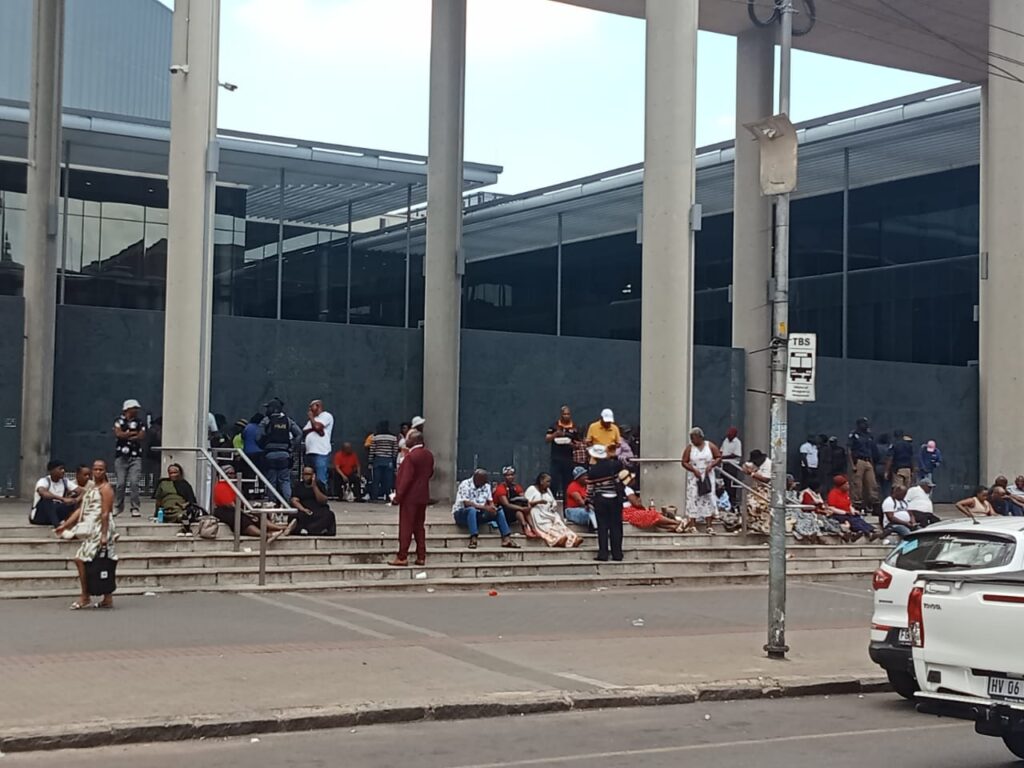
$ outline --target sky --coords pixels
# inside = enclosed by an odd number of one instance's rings
[[[547,0],[468,0],[465,160],[505,166],[495,191],[514,193],[639,162],[643,155],[644,24],[641,20],[600,13]],[[221,91],[218,122],[221,127],[426,155],[427,133],[430,0],[222,0],[221,39],[221,78],[240,87],[233,93]],[[943,85],[945,80],[798,52],[794,54],[792,116],[795,122]],[[734,138],[735,43],[732,37],[699,33],[697,146]]]

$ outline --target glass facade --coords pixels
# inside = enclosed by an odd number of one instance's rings
[[[820,354],[828,356],[966,366],[977,358],[978,344],[974,308],[978,301],[979,183],[977,166],[796,200],[792,206],[790,329],[818,333]],[[424,303],[423,248],[408,248],[401,232],[385,246],[375,233],[349,236],[347,228],[321,229],[247,217],[245,189],[218,187],[214,239],[214,313],[240,316],[416,328],[422,323]],[[580,219],[573,220],[562,244],[490,258],[475,244],[463,278],[463,324],[466,328],[630,340],[640,339],[642,250],[634,231],[580,240]],[[66,303],[138,309],[163,309],[167,261],[167,180],[72,169],[62,185],[60,300]],[[694,335],[697,344],[727,346],[731,343],[732,214],[707,215],[695,237],[694,290]],[[25,165],[0,161],[0,294],[20,294],[25,256]],[[489,242],[500,242],[500,228],[488,222]],[[555,211],[543,231],[562,231]]]

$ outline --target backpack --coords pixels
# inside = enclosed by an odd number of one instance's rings
[[[283,413],[270,415],[269,420],[257,442],[262,449],[267,450],[291,451],[292,436],[289,418]]]

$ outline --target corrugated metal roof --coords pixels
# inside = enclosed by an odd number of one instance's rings
[[[851,188],[978,164],[980,148],[979,89],[959,86],[907,97],[902,104],[891,102],[812,121],[800,126],[799,182],[795,198],[816,196],[842,190],[844,183],[844,154],[849,151]],[[464,221],[463,251],[469,261],[554,246],[557,242],[557,214],[563,214],[563,243],[634,231],[642,209],[642,165],[635,165],[467,209]],[[733,143],[724,143],[697,151],[697,198],[707,216],[728,212],[733,208]],[[405,231],[365,235],[360,246],[386,251],[404,251]],[[425,234],[422,225],[413,230],[412,245],[414,252],[423,251]]]
[[[172,12],[158,0],[66,0],[63,99],[65,107],[139,118],[168,121],[170,101],[169,76]],[[32,0],[1,0],[0,5],[0,99],[27,103],[29,97]]]
[[[410,186],[414,206],[426,201],[427,157],[386,151],[233,131],[222,131],[217,135],[221,146],[219,182],[247,187],[247,214],[253,218],[276,221],[280,210],[280,176],[285,171],[285,221],[317,227],[343,227],[347,222],[349,201],[355,222],[406,208]],[[64,139],[68,143],[71,166],[134,173],[166,176],[170,130],[166,125],[145,121],[130,122],[99,115],[64,112]],[[0,103],[0,157],[25,159],[27,150],[27,107]],[[502,169],[494,165],[464,163],[464,186],[467,190],[495,183]]]

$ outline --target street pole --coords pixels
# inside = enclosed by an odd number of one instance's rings
[[[789,252],[790,220],[790,192],[777,195],[775,211],[774,286],[771,367],[771,425],[770,456],[772,463],[769,580],[769,620],[768,641],[764,649],[770,659],[784,659],[789,649],[785,642],[786,588],[786,492],[787,460],[787,403],[785,398],[787,367]],[[782,115],[789,117],[793,15],[793,0],[781,0],[779,110]]]

